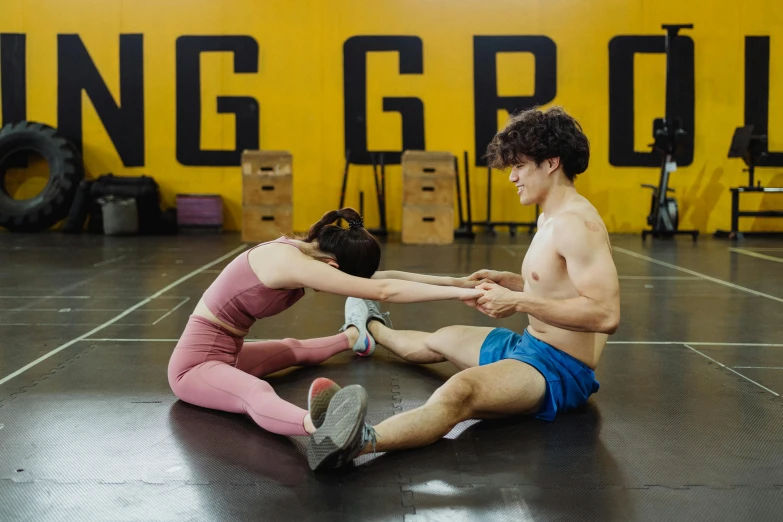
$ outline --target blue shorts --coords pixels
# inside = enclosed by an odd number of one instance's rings
[[[522,335],[504,328],[496,328],[487,336],[480,350],[479,366],[483,366],[505,359],[514,359],[531,365],[543,375],[547,383],[545,396],[541,408],[535,413],[535,417],[547,421],[553,421],[558,411],[565,411],[583,406],[591,394],[597,392],[600,386],[592,369],[573,357],[532,336],[526,329]]]

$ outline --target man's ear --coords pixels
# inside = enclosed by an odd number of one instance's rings
[[[560,160],[559,156],[554,158],[550,158],[547,160],[548,164],[548,172],[546,173],[550,174],[555,171],[557,170],[560,165]]]
[[[338,264],[335,260],[330,259],[326,261],[329,265],[337,269],[339,269],[339,265]]]

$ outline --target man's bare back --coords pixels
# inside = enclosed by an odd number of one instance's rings
[[[607,231],[597,211],[584,197],[578,195],[566,204],[558,215],[551,217],[542,214],[539,218],[537,231],[523,261],[521,271],[525,293],[546,299],[564,300],[580,297],[579,290],[570,276],[566,260],[558,251],[559,242],[555,237],[555,230],[573,226],[569,234],[587,237],[586,246],[596,246],[603,252],[597,254],[596,264],[602,263],[606,265],[592,270],[604,275],[607,285],[611,286],[612,273],[615,269],[611,259],[611,248]],[[608,337],[607,333],[574,331],[548,324],[528,313],[529,323],[528,330],[531,335],[569,354],[595,369]]]

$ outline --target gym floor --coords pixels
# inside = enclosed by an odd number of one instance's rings
[[[614,256],[621,278],[622,324],[606,349],[596,374],[602,386],[583,411],[562,414],[552,424],[529,418],[460,424],[440,443],[414,451],[360,458],[355,467],[329,474],[312,474],[305,458],[306,439],[269,435],[245,417],[197,408],[178,401],[168,389],[165,366],[196,300],[242,246],[237,235],[114,238],[49,234],[0,236],[0,520],[28,521],[99,520],[449,520],[773,520],[783,513],[783,245],[780,241],[756,239],[733,244],[708,237],[642,242],[640,236],[614,236]],[[369,419],[373,423],[421,404],[454,370],[447,364],[411,366],[380,348],[370,360],[342,354],[319,366],[287,370],[267,378],[281,396],[304,407],[309,384],[317,375],[365,386],[370,396]],[[482,268],[518,270],[531,236],[501,233],[495,238],[479,236],[475,242],[439,247],[385,245],[383,267],[431,273],[467,273]],[[344,298],[310,291],[298,305],[280,315],[257,323],[248,338],[314,337],[334,334],[342,322]],[[431,331],[451,324],[500,325],[521,330],[527,323],[522,316],[496,322],[456,302],[388,306],[395,327]]]

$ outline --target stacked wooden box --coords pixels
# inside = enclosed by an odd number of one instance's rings
[[[454,239],[454,203],[456,187],[455,157],[448,152],[409,151],[404,152],[402,156],[403,197],[401,241],[405,244],[451,244]]]
[[[243,211],[242,240],[249,242],[262,242],[272,240],[291,233],[293,225],[292,172],[292,155],[286,151],[270,151],[248,150],[242,153],[243,197]]]

